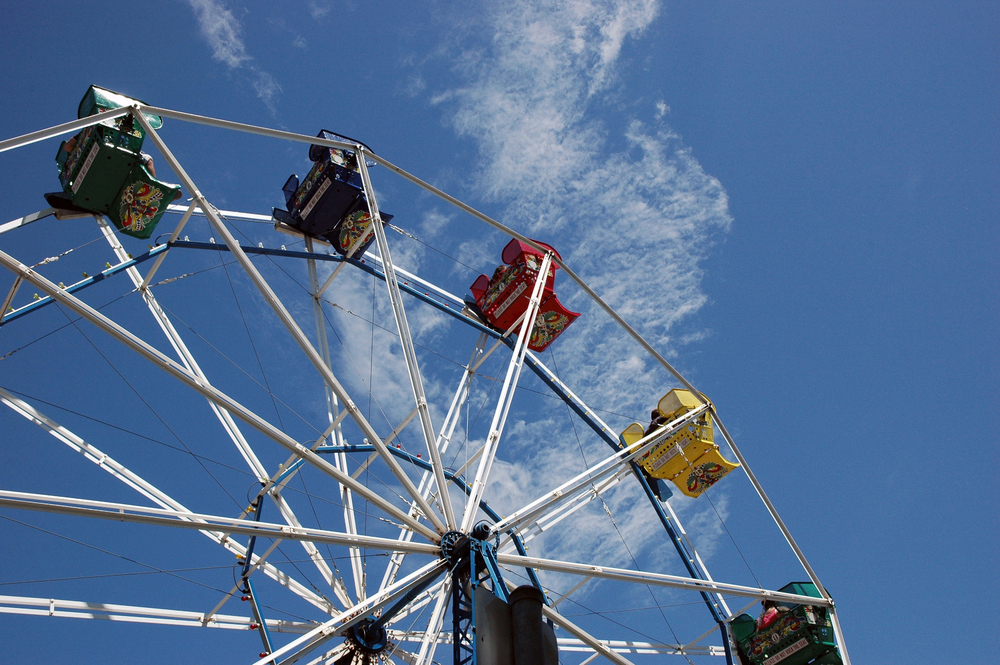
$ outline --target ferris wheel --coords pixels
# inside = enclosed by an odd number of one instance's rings
[[[550,245],[517,232],[391,163],[359,141],[324,130],[314,137],[158,108],[92,85],[73,121],[0,142],[0,153],[61,139],[56,158],[62,191],[47,196],[50,207],[0,225],[0,262],[7,272],[0,330],[0,398],[8,445],[30,438],[31,454],[5,477],[0,503],[8,540],[43,531],[68,550],[99,551],[114,572],[126,561],[158,577],[155,586],[135,572],[48,575],[66,593],[0,595],[0,612],[37,621],[109,620],[120,633],[152,625],[225,636],[229,658],[248,663],[585,663],[599,657],[621,664],[660,661],[792,664],[849,662],[834,604],[709,400],[593,290]],[[284,206],[265,214],[219,208],[161,136],[162,120],[308,151],[309,174],[285,181]],[[698,532],[684,524],[699,501],[741,473],[770,516],[805,580],[775,589],[716,580],[698,549]],[[605,316],[667,377],[649,419],[617,412],[603,396],[573,385],[574,372],[552,352],[584,328],[577,318]],[[374,173],[455,207],[479,238],[491,233],[505,244],[492,274],[457,278],[456,259],[438,250],[416,259],[405,215],[382,211]],[[26,569],[46,567],[41,553],[20,563]],[[587,305],[573,313],[556,293]],[[763,600],[760,618],[745,612]]]

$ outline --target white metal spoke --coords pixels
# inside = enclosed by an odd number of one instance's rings
[[[359,144],[356,148],[355,157],[362,179],[370,215],[370,225],[374,232],[381,259],[386,284],[416,407],[419,412],[419,420],[438,489],[438,495],[444,514],[447,527],[454,530],[456,524],[454,512],[444,475],[443,466],[436,440],[413,342],[382,221],[367,168],[364,149]]]
[[[605,644],[592,636],[584,630],[567,619],[560,614],[554,609],[543,604],[542,609],[543,615],[580,640],[594,650],[618,665],[632,665],[631,661],[625,658]]]
[[[439,636],[442,630],[446,610],[451,591],[451,578],[447,577],[442,585],[430,619],[425,634],[429,639],[422,640],[421,646],[416,659],[415,665],[425,665],[433,662]]]
[[[327,384],[339,398],[355,422],[376,449],[412,499],[421,502],[421,507],[428,519],[442,534],[445,529],[439,518],[419,496],[412,482],[343,387],[266,281],[219,216],[203,196],[190,177],[143,115],[135,109],[132,116],[138,120],[183,184],[191,193],[215,230],[271,308]]]
[[[599,643],[617,653],[622,654],[653,655],[673,655],[724,656],[724,648],[720,646],[691,647],[662,643],[627,640],[598,640]],[[582,640],[571,638],[561,638],[557,640],[560,652],[590,652],[595,649]]]
[[[544,372],[548,379],[555,384],[569,397],[578,405],[587,416],[601,426],[602,431],[610,432],[614,433],[614,430],[603,421],[593,409],[592,409],[552,371],[533,352],[529,351],[527,355],[532,361],[534,366]],[[617,439],[617,433],[613,434]]]
[[[316,261],[310,257],[307,263],[312,304],[317,334],[317,342],[322,355],[323,362],[332,369],[332,364],[321,298],[322,291],[319,287]],[[324,384],[329,426],[317,443],[329,436],[333,435],[333,445],[343,446],[344,441],[340,424],[347,411],[341,412],[338,399],[328,385]],[[366,595],[363,564],[360,549],[353,547],[348,549],[356,598],[362,601]],[[345,530],[349,533],[357,533],[352,491],[344,485],[338,485],[344,514]],[[336,453],[334,457],[334,465],[344,473],[349,473],[346,453]],[[314,252],[312,239],[306,236],[305,243],[308,252]]]
[[[447,451],[461,414],[461,408],[468,396],[471,382],[474,375],[473,361],[482,351],[482,347],[486,338],[481,333],[467,368],[463,374],[441,428],[436,444],[443,455]],[[379,588],[382,589],[392,584],[405,555],[401,553],[396,553],[391,556]],[[425,498],[430,497],[430,472],[425,471],[421,479],[419,489]],[[413,532],[404,528],[400,533],[399,539],[408,541],[412,538]],[[416,518],[417,505],[413,502],[410,509],[410,514]]]
[[[560,504],[550,512],[546,513],[520,531],[522,543],[526,544],[542,533],[547,531],[591,502],[619,483],[624,478],[632,476],[630,467],[623,467],[614,475],[577,494],[573,499]],[[507,535],[506,540],[511,537]]]
[[[318,455],[231,398],[215,388],[108,318],[0,250],[0,264],[47,293],[52,298],[91,322],[183,382],[315,467],[353,489],[384,511],[433,540],[439,539],[438,534],[411,518],[394,505],[324,460]]]
[[[0,152],[14,149],[60,135],[79,131],[89,126],[109,121],[128,114],[132,109],[125,107],[121,107],[96,115],[91,115],[48,128],[9,139],[0,141]]]
[[[389,551],[405,550],[414,553],[436,555],[440,554],[439,548],[431,544],[403,543],[398,540],[318,529],[255,521],[162,508],[151,508],[135,505],[67,497],[0,490],[0,505],[21,509],[77,515],[117,521],[160,525],[199,530],[206,528],[241,535],[299,540],[345,546],[356,546]]]
[[[490,471],[498,449],[500,440],[523,362],[540,304],[541,295],[552,259],[552,253],[548,251],[543,258],[524,317],[505,377],[478,469],[468,497],[460,531],[467,533],[471,530],[479,511],[479,505],[488,482]]]
[[[833,606],[830,600],[715,581],[710,581],[658,573],[546,559],[535,557],[500,553],[497,558],[499,563],[515,567],[532,568],[562,573],[641,584],[691,590],[710,593],[714,592],[746,597],[784,601],[795,604],[804,604],[825,607]]]
[[[214,614],[210,616],[195,611],[173,610],[118,604],[98,603],[57,599],[0,595],[0,613],[84,619],[101,619],[114,621],[179,626],[216,628],[247,631],[253,621],[253,617]],[[281,633],[302,634],[312,628],[312,623],[276,619],[266,619],[269,630]]]
[[[82,455],[87,459],[161,507],[184,513],[190,513],[183,505],[97,448],[43,414],[26,402],[0,388],[0,402],[47,431],[54,437]],[[328,601],[275,567],[267,563],[263,568],[264,573],[325,612],[330,613],[334,608]],[[246,556],[246,547],[226,537],[225,533],[208,529],[200,529],[201,533],[240,556]],[[263,562],[259,556],[254,558],[255,565],[259,566]]]

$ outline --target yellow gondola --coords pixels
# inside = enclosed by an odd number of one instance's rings
[[[672,481],[686,496],[697,497],[739,465],[723,458],[714,442],[712,422],[707,412],[690,422],[641,457],[638,462],[650,477]],[[661,398],[652,413],[650,426],[645,428],[638,422],[630,424],[620,435],[625,445],[631,447],[642,438],[697,407],[701,402],[689,390],[673,389]]]

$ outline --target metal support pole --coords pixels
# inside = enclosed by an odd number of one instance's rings
[[[538,310],[541,303],[541,296],[553,256],[553,252],[546,252],[541,264],[518,335],[507,370],[484,449],[466,506],[460,531],[469,533],[477,515],[479,502],[485,490],[491,468],[496,455],[501,437],[528,346]]]
[[[421,429],[432,465],[440,503],[443,509],[446,523],[449,529],[454,529],[456,524],[454,511],[443,473],[443,465],[437,445],[414,346],[383,225],[367,168],[364,148],[358,144],[356,151],[356,160],[362,179],[369,211],[371,228],[373,229],[381,259],[390,301],[413,394],[419,414]]]
[[[307,262],[312,304],[317,334],[317,344],[322,354],[323,362],[332,369],[332,364],[321,297],[321,290],[318,286],[318,274],[315,258],[309,258]],[[328,419],[331,426],[321,439],[333,434],[333,445],[344,445],[343,433],[340,424],[347,411],[341,412],[337,395],[324,383]],[[366,596],[364,569],[360,549],[350,547],[349,554],[356,599],[363,600]],[[352,491],[341,484],[339,488],[345,523],[345,530],[349,533],[357,533]],[[334,456],[334,465],[345,473],[349,473],[346,453],[342,453]],[[306,249],[310,254],[314,252],[313,239],[307,236],[305,240]],[[338,269],[346,264],[340,263]]]

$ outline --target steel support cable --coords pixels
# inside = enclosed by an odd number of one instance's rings
[[[49,332],[42,335],[19,347],[8,352],[0,357],[0,362],[16,353],[35,344],[60,331],[73,325],[75,321],[80,321],[79,317],[75,319],[70,318],[69,322]],[[133,294],[130,292],[121,295],[105,304],[94,308],[98,311],[102,310],[124,298]]]
[[[90,576],[84,576],[64,578],[54,578],[50,580],[32,580],[30,583],[79,579],[88,579],[100,577],[111,577],[129,575],[165,574],[186,582],[220,593],[225,593],[225,591],[207,584],[179,575],[174,571],[163,569],[129,557],[38,526],[1,514],[0,518],[40,532],[133,564],[151,569],[147,571]],[[226,566],[180,569],[180,571],[194,571],[203,570],[226,569],[231,568]],[[29,583],[30,582],[2,582],[0,585],[9,585]]]
[[[219,252],[219,259],[223,266],[231,292],[245,330],[249,342],[254,355],[263,380],[265,389],[271,399],[272,405],[275,410],[277,420],[280,428],[285,432],[285,429],[275,397],[274,393],[271,389],[251,332],[234,286],[231,275],[222,258],[221,252]]]
[[[111,368],[153,415],[184,448],[188,453],[233,502],[238,507],[242,508],[242,505],[222,483],[194,453],[186,443],[139,392],[134,386],[76,323],[70,319],[69,315],[60,307],[61,311],[84,338]]]
[[[207,456],[192,452],[137,432],[62,406],[14,389],[0,386],[0,390],[5,390],[16,395],[91,421],[164,447],[169,449],[219,466],[231,471],[253,478],[256,477],[244,468],[230,465]],[[310,502],[314,499],[342,509],[343,505],[331,499],[291,487],[286,487],[285,490],[307,496]],[[332,557],[338,559],[344,557]]]
[[[192,579],[176,574],[178,572],[227,569],[232,566],[223,566],[205,567],[171,570],[162,569],[137,560],[81,541],[1,514],[0,519],[4,519],[96,551],[151,569],[150,571],[102,575],[80,576],[69,578],[56,578],[49,580],[38,580],[38,582],[58,581],[80,579],[90,579],[155,574],[165,574],[221,594],[226,594],[226,591]],[[262,605],[266,608],[303,621],[308,621],[308,619],[279,608],[268,605]],[[0,585],[19,584],[24,582],[5,582]]]
[[[762,586],[754,571],[747,560],[738,544],[729,529],[725,521],[722,517],[710,496],[706,492],[706,496],[716,515],[747,568],[751,575],[754,579],[758,586]]]
[[[314,430],[317,434],[321,432],[314,424],[299,413],[290,405],[271,391],[269,387],[262,384],[245,369],[242,365],[231,358],[173,311],[161,303],[160,307],[173,318],[175,319],[207,345],[217,354],[231,365],[259,388],[266,393],[275,401],[300,420],[302,424]]]
[[[641,569],[616,522],[610,509],[593,480],[591,486],[595,496],[601,503],[613,526],[637,571]],[[659,604],[650,586],[645,584],[646,589],[677,644],[681,644],[680,640]],[[571,416],[570,421],[585,468],[591,468],[575,425],[575,421]],[[555,355],[550,345],[549,350],[549,356],[552,360],[554,375],[559,379],[559,372]],[[567,402],[565,406],[568,412],[573,413]],[[684,654],[686,660],[693,665],[688,657]]]

